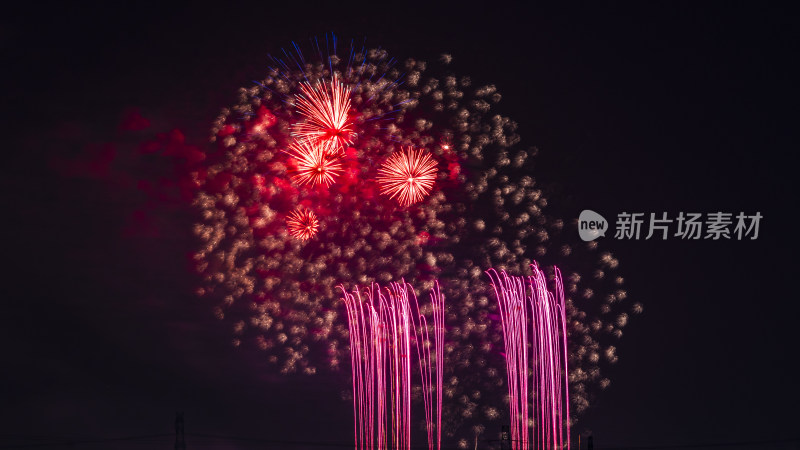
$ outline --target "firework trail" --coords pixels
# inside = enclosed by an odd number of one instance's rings
[[[528,278],[532,294],[529,299],[532,315],[532,342],[534,386],[533,398],[534,402],[534,423],[538,423],[539,427],[534,427],[534,439],[539,448],[563,448],[565,443],[570,449],[570,422],[566,307],[563,292],[563,282],[559,270],[555,269],[555,294],[548,291],[544,274],[534,264],[533,275]]]
[[[560,272],[555,269],[555,293],[548,291],[544,273],[534,264],[532,268],[533,275],[525,277],[510,276],[504,271],[498,272],[493,269],[487,271],[499,305],[505,348],[511,423],[512,449],[529,449],[529,397],[528,380],[532,380],[531,401],[533,413],[533,445],[539,449],[555,449],[570,448],[570,429],[567,340],[567,317]]]
[[[513,449],[528,449],[528,344],[527,328],[528,324],[526,287],[522,277],[510,277],[504,272],[499,276],[493,268],[486,272],[490,275],[498,302],[503,333],[507,373],[507,381],[511,422],[511,436]]]
[[[434,432],[439,433],[441,425],[441,398],[442,360],[440,351],[444,332],[443,315],[444,301],[437,284],[431,295],[431,304],[433,311],[433,343],[429,338],[429,329],[411,285],[404,283],[391,283],[385,291],[375,284],[365,291],[366,299],[362,299],[360,290],[349,293],[341,286],[347,314],[350,337],[354,415],[354,433],[357,449],[390,448],[411,449],[411,341],[414,337],[423,389],[428,445],[430,449],[441,448],[440,437],[434,439]],[[437,402],[433,397],[434,382]],[[431,344],[435,350],[431,354]]]
[[[364,303],[359,290],[355,290],[355,296],[343,290],[343,299],[347,311],[350,340],[354,411],[354,434],[356,442],[356,449],[372,449],[386,442],[385,420],[384,415],[386,394],[385,385],[384,358],[385,340],[380,314],[373,305]]]
[[[426,427],[429,450],[441,449],[442,397],[442,392],[444,368],[444,336],[445,328],[444,319],[445,307],[444,299],[437,281],[430,295],[431,299],[433,330],[433,341],[431,341],[429,329],[426,317],[422,314],[417,315],[415,325],[416,345],[421,378],[422,392],[426,421]],[[415,303],[419,312],[420,308],[415,296]],[[431,343],[433,347],[433,354],[431,350]]]
[[[341,45],[333,38],[312,41],[311,52],[274,59],[274,66],[252,86],[240,89],[236,104],[222,111],[212,127],[213,150],[208,151],[194,180],[199,187],[193,203],[201,214],[193,230],[200,242],[193,261],[202,281],[197,294],[216,300],[215,315],[231,324],[234,346],[246,342],[265,350],[265,357],[282,373],[314,374],[321,368],[337,371],[351,352],[352,337],[337,305],[336,287],[340,284],[365,286],[408,278],[417,291],[432,291],[436,277],[449,280],[440,293],[449,300],[441,319],[448,325],[442,350],[443,372],[441,431],[447,436],[483,433],[486,421],[502,420],[504,378],[499,370],[502,335],[496,304],[488,300],[482,273],[493,267],[517,276],[529,273],[532,255],[546,267],[557,264],[564,270],[565,305],[570,337],[570,398],[577,413],[588,407],[591,389],[608,386],[600,367],[617,359],[614,345],[631,314],[641,311],[640,304],[629,304],[614,256],[598,250],[597,243],[578,243],[574,224],[547,214],[548,200],[532,176],[534,149],[520,149],[516,123],[495,111],[502,97],[493,85],[475,85],[471,78],[450,73],[448,54],[432,64],[412,59],[400,63],[383,50]],[[306,239],[297,233],[295,211],[309,211],[317,219]],[[392,191],[391,176],[410,175],[413,182]],[[409,166],[393,163],[407,158]]]

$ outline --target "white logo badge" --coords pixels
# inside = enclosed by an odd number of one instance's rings
[[[579,235],[583,241],[592,241],[603,235],[604,237],[608,227],[608,222],[599,214],[591,210],[584,210],[580,213],[579,220]]]

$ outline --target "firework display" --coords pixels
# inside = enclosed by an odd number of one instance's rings
[[[286,152],[291,156],[290,162],[295,166],[292,180],[301,186],[307,184],[313,187],[319,185],[328,186],[336,180],[341,170],[341,162],[336,155],[335,142],[331,141],[318,142],[310,141],[294,141]]]
[[[296,104],[297,110],[305,119],[293,124],[292,135],[300,141],[309,141],[313,143],[333,144],[327,148],[335,149],[337,153],[344,150],[346,146],[352,144],[354,135],[352,119],[350,112],[350,89],[341,83],[335,75],[329,84],[320,80],[314,88],[308,83],[301,83],[300,92],[296,97]]]
[[[419,303],[411,285],[403,283],[393,283],[385,290],[376,285],[363,291],[367,297],[363,300],[359,289],[350,294],[342,286],[343,298],[346,307],[350,339],[353,390],[355,449],[391,448],[411,449],[412,340],[416,351],[425,411],[425,422],[429,449],[441,448],[441,401],[443,366],[442,352],[444,300],[436,284],[431,296],[431,306],[433,313],[433,324],[430,330],[424,315],[420,313]],[[433,340],[429,339],[432,330]]]
[[[380,168],[377,180],[381,187],[381,193],[386,194],[391,198],[397,198],[400,205],[407,206],[423,200],[433,187],[436,173],[436,164],[429,154],[420,150],[404,149],[399,152],[393,153]]]
[[[641,311],[641,305],[627,303],[622,277],[616,275],[618,262],[611,254],[599,251],[596,243],[575,243],[574,224],[544,213],[549,201],[532,176],[534,149],[520,149],[516,123],[495,111],[502,97],[494,85],[476,85],[471,78],[450,73],[448,54],[431,64],[411,58],[399,63],[384,50],[343,46],[333,38],[312,41],[309,51],[274,60],[265,77],[239,92],[238,101],[217,118],[212,129],[213,150],[208,151],[204,170],[196,174],[200,188],[193,202],[201,213],[194,230],[201,243],[193,259],[203,281],[197,292],[216,301],[215,315],[231,325],[234,345],[255,345],[265,351],[265,358],[281,372],[313,374],[322,369],[338,371],[350,357],[353,341],[337,287],[414,280],[409,289],[429,293],[439,278],[448,309],[437,314],[448,325],[434,364],[443,364],[438,405],[442,426],[436,430],[466,446],[464,435],[481,435],[489,422],[501,420],[505,415],[501,320],[481,275],[492,267],[516,276],[530,275],[531,257],[547,268],[556,263],[564,270],[564,310],[569,336],[570,400],[577,413],[587,408],[591,388],[609,385],[599,368],[617,359],[613,341],[620,338],[629,314]],[[428,399],[415,383],[411,395],[428,405]],[[422,306],[421,314],[431,319],[433,311]]]
[[[561,276],[556,268],[554,293],[547,290],[546,277],[535,264],[529,277],[510,276],[504,271],[498,272],[493,269],[487,270],[499,307],[505,348],[511,422],[512,449],[528,450],[530,442],[529,427],[529,401],[532,408],[533,447],[539,449],[570,448],[569,434],[570,426],[569,407],[566,314]],[[532,385],[529,399],[529,379]]]
[[[319,222],[313,212],[308,210],[298,209],[288,214],[286,221],[288,234],[296,239],[306,240],[315,236],[319,227]]]

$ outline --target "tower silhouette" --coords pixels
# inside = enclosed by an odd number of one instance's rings
[[[176,412],[175,425],[176,437],[175,446],[175,450],[185,450],[186,446],[184,436],[184,412]]]

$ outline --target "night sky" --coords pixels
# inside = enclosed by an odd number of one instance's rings
[[[629,296],[645,305],[643,314],[633,318],[618,346],[619,362],[605,372],[612,380],[576,428],[593,434],[597,448],[751,442],[726,448],[798,449],[797,321],[798,317],[797,203],[796,198],[798,14],[786,8],[758,3],[620,5],[558,11],[488,2],[485,6],[433,6],[427,2],[373,2],[367,6],[288,7],[288,2],[239,4],[195,2],[178,5],[43,5],[22,2],[4,7],[0,23],[4,166],[1,180],[5,259],[0,295],[0,448],[63,448],[70,441],[161,435],[165,437],[75,445],[68,448],[171,448],[175,411],[185,411],[188,448],[284,448],[269,441],[352,443],[352,405],[340,399],[350,380],[341,375],[280,376],[269,369],[262,353],[251,347],[233,348],[229,327],[213,317],[211,303],[194,295],[195,280],[186,257],[193,250],[192,211],[178,196],[148,194],[142,183],[171,177],[170,166],[130,150],[158,133],[179,129],[191,146],[206,147],[211,120],[235,99],[236,89],[264,76],[268,53],[328,32],[387,48],[393,56],[432,59],[445,52],[453,54],[455,71],[495,85],[504,96],[499,111],[519,122],[522,145],[540,148],[534,176],[550,188],[549,198],[567,220],[590,208],[613,220],[620,212],[760,212],[763,217],[758,240],[627,241],[603,238],[599,244],[619,257]],[[119,131],[138,111],[151,125],[136,133]]]

